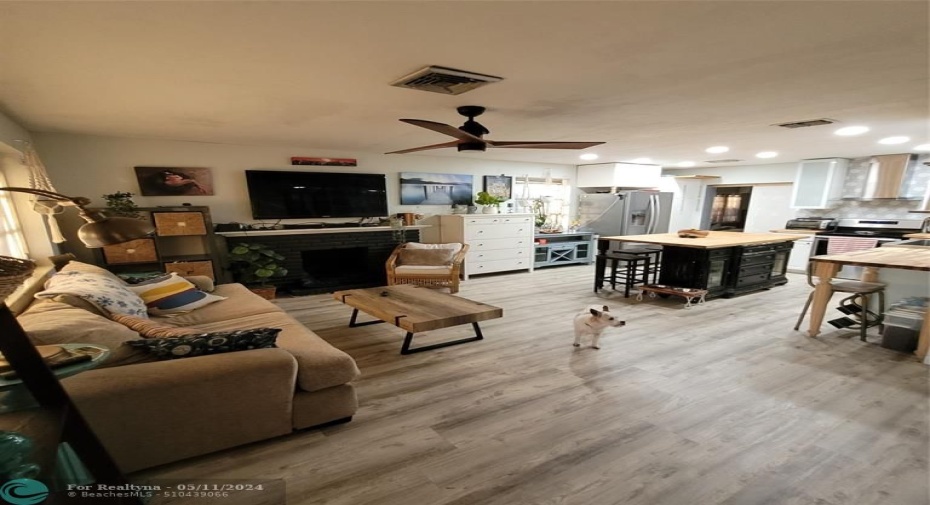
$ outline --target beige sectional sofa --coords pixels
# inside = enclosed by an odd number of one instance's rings
[[[281,328],[276,347],[155,362],[143,352],[122,343],[142,337],[131,329],[77,304],[50,300],[38,301],[17,318],[35,344],[92,343],[108,346],[113,352],[103,366],[62,380],[64,386],[123,471],[130,472],[281,435],[327,423],[350,419],[358,405],[351,381],[360,374],[352,357],[333,347],[276,306],[237,284],[218,285],[213,293],[228,298],[176,317],[151,319],[207,332],[264,327]]]

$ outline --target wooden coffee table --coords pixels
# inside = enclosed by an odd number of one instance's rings
[[[334,298],[354,308],[348,326],[353,327],[387,322],[407,331],[401,352],[405,355],[484,339],[478,322],[502,317],[504,311],[500,308],[415,285],[397,285],[381,287],[338,291],[333,293]],[[456,326],[467,323],[472,323],[476,336],[468,338],[413,348],[411,344],[415,333]],[[357,317],[360,310],[379,320],[357,323]]]

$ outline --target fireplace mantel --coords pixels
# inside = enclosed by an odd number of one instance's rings
[[[250,230],[227,232],[218,232],[215,234],[227,237],[248,237],[265,236],[288,235],[317,234],[346,233],[377,232],[393,231],[398,230],[389,226],[374,226],[372,227],[347,227],[343,228],[339,227],[315,228],[291,229],[257,230]],[[412,225],[401,228],[406,230],[413,229],[421,229],[431,227],[428,225]]]

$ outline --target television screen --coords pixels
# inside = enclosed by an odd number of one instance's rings
[[[386,179],[384,174],[336,173],[291,171],[245,170],[253,218],[260,219],[328,218],[335,217],[379,217],[387,215]]]

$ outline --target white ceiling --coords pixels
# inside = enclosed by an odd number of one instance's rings
[[[457,105],[484,105],[490,110],[480,119],[495,140],[604,141],[608,144],[590,149],[607,162],[647,157],[667,166],[686,160],[741,159],[740,165],[833,156],[852,157],[908,151],[915,145],[930,142],[928,100],[928,3],[879,1],[493,2],[28,2],[0,2],[0,109],[31,130],[246,144],[305,146],[326,157],[327,150],[377,153],[452,140],[443,135],[402,123],[398,118],[418,118],[459,125],[465,120],[454,112]],[[503,81],[456,97],[392,87],[388,83],[426,65],[439,65],[505,77]],[[448,148],[423,154],[577,164],[579,151],[496,149],[483,153],[460,153]],[[770,124],[818,118],[837,119],[837,124],[789,131]],[[841,138],[831,134],[839,125],[869,125],[873,130],[862,137]],[[901,146],[881,146],[875,141],[889,135],[908,135],[914,140]],[[777,159],[757,160],[753,154],[766,149],[782,153]],[[729,154],[706,154],[706,146],[730,145]]]

